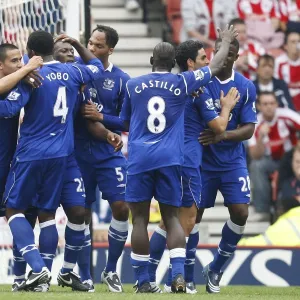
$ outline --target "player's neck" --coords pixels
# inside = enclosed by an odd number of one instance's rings
[[[48,56],[44,56],[42,57],[44,62],[49,62],[54,60],[53,55],[46,55]]]
[[[152,72],[170,72],[172,71],[164,67],[158,67],[160,66],[156,67],[153,66],[152,68]]]
[[[231,78],[233,70],[232,69],[231,67],[230,69],[226,70],[228,69],[224,69],[218,73],[217,78],[222,81],[224,81],[230,78]]]

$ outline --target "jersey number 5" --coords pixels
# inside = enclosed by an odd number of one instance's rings
[[[68,112],[67,102],[66,93],[66,88],[65,86],[61,86],[58,90],[57,97],[54,107],[53,112],[53,116],[56,117],[62,117],[61,122],[61,123],[65,123]]]
[[[156,134],[160,133],[165,129],[166,125],[166,118],[164,114],[165,110],[165,102],[163,98],[156,96],[149,99],[147,108],[150,115],[148,116],[147,123],[148,130],[153,133]]]

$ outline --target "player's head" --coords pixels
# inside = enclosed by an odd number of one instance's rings
[[[239,55],[238,53],[239,51],[239,43],[237,39],[233,39],[235,40],[230,44],[230,46],[227,58],[223,66],[223,69],[229,70],[230,68],[230,71],[233,67],[234,62],[238,59]],[[218,38],[215,43],[215,48],[214,53],[216,54],[219,50],[221,46],[222,40],[219,38]]]
[[[288,32],[285,37],[284,46],[285,51],[286,49],[287,54],[290,58],[295,59],[299,57],[300,53],[299,45],[300,43],[300,34],[296,32]]]
[[[170,72],[175,65],[176,61],[175,60],[175,49],[173,45],[169,43],[165,42],[161,42],[155,46],[153,52],[153,56],[151,56],[150,61],[151,65],[153,66],[152,70],[165,70]]]
[[[53,55],[54,59],[59,61],[63,63],[74,62],[75,59],[74,54],[74,50],[71,44],[67,42],[63,42],[60,40],[54,44],[54,48]]]
[[[261,92],[258,96],[257,103],[257,107],[263,116],[263,118],[267,121],[271,121],[273,120],[275,116],[276,110],[278,107],[278,102],[276,97],[274,93],[272,92]]]
[[[237,39],[238,40],[241,47],[245,46],[244,45],[247,41],[247,30],[246,25],[244,20],[239,18],[235,18],[230,21],[229,26],[233,25],[233,27],[237,30],[238,34]]]
[[[182,43],[177,47],[176,52],[176,56],[175,58],[181,72],[198,69],[208,65],[209,63],[206,53],[203,47],[203,44],[199,41],[189,40]]]
[[[51,34],[45,31],[39,30],[41,31],[36,31],[30,34],[30,35],[27,42],[27,50],[29,58],[30,58],[35,55],[38,55],[43,57],[46,56],[53,55],[54,42],[53,38]]]
[[[97,25],[97,26],[93,31],[91,36],[89,40],[87,48],[98,58],[102,60],[108,59],[109,55],[113,53],[114,49],[118,42],[119,38],[118,34],[116,30],[108,26],[102,25]]]
[[[258,60],[257,73],[258,79],[263,81],[266,83],[267,83],[272,80],[272,79],[274,72],[274,60],[273,56],[269,55],[270,54],[266,54],[261,56],[260,56]]]
[[[22,67],[22,56],[20,50],[15,45],[7,43],[5,43],[0,45],[0,73],[1,77],[7,76],[8,75],[16,71]]]

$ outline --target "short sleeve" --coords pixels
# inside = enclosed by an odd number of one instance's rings
[[[207,123],[215,119],[219,116],[216,110],[215,109],[213,100],[206,88],[204,92],[205,93],[200,94],[200,96],[194,98],[194,104],[202,120],[206,123]]]
[[[8,95],[5,100],[0,100],[0,117],[12,117],[18,114],[19,114],[20,110],[28,103],[32,89],[27,85],[21,82],[20,82]]]
[[[244,102],[243,106],[241,110],[241,118],[240,120],[241,124],[252,123],[257,123],[256,101],[256,89],[253,83],[249,81],[246,90],[246,98]]]
[[[130,93],[128,85],[128,81],[126,85],[126,90],[124,100],[121,111],[120,118],[124,121],[130,121],[131,117],[131,104]]]
[[[195,71],[190,71],[181,73],[178,75],[182,76],[186,90],[186,94],[189,95],[193,93],[193,92],[206,85],[210,81],[211,77],[211,71],[209,67],[208,66],[199,69]]]

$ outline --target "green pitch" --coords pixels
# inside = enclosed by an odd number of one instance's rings
[[[125,293],[117,294],[109,293],[104,285],[96,285],[96,293],[84,293],[72,292],[70,288],[61,288],[53,285],[48,293],[31,293],[27,292],[17,293],[10,293],[10,285],[0,285],[0,300],[10,299],[33,300],[87,300],[91,299],[112,300],[128,300],[132,299],[155,300],[160,298],[163,300],[168,300],[181,299],[182,296],[186,299],[201,300],[224,300],[222,299],[230,300],[234,299],[241,300],[248,299],[246,300],[267,299],[273,300],[292,299],[300,300],[300,287],[275,288],[271,287],[262,287],[240,286],[223,287],[220,294],[214,295],[206,294],[204,291],[204,286],[197,286],[198,294],[194,295],[170,294],[133,294],[133,290],[132,285],[124,285]]]

